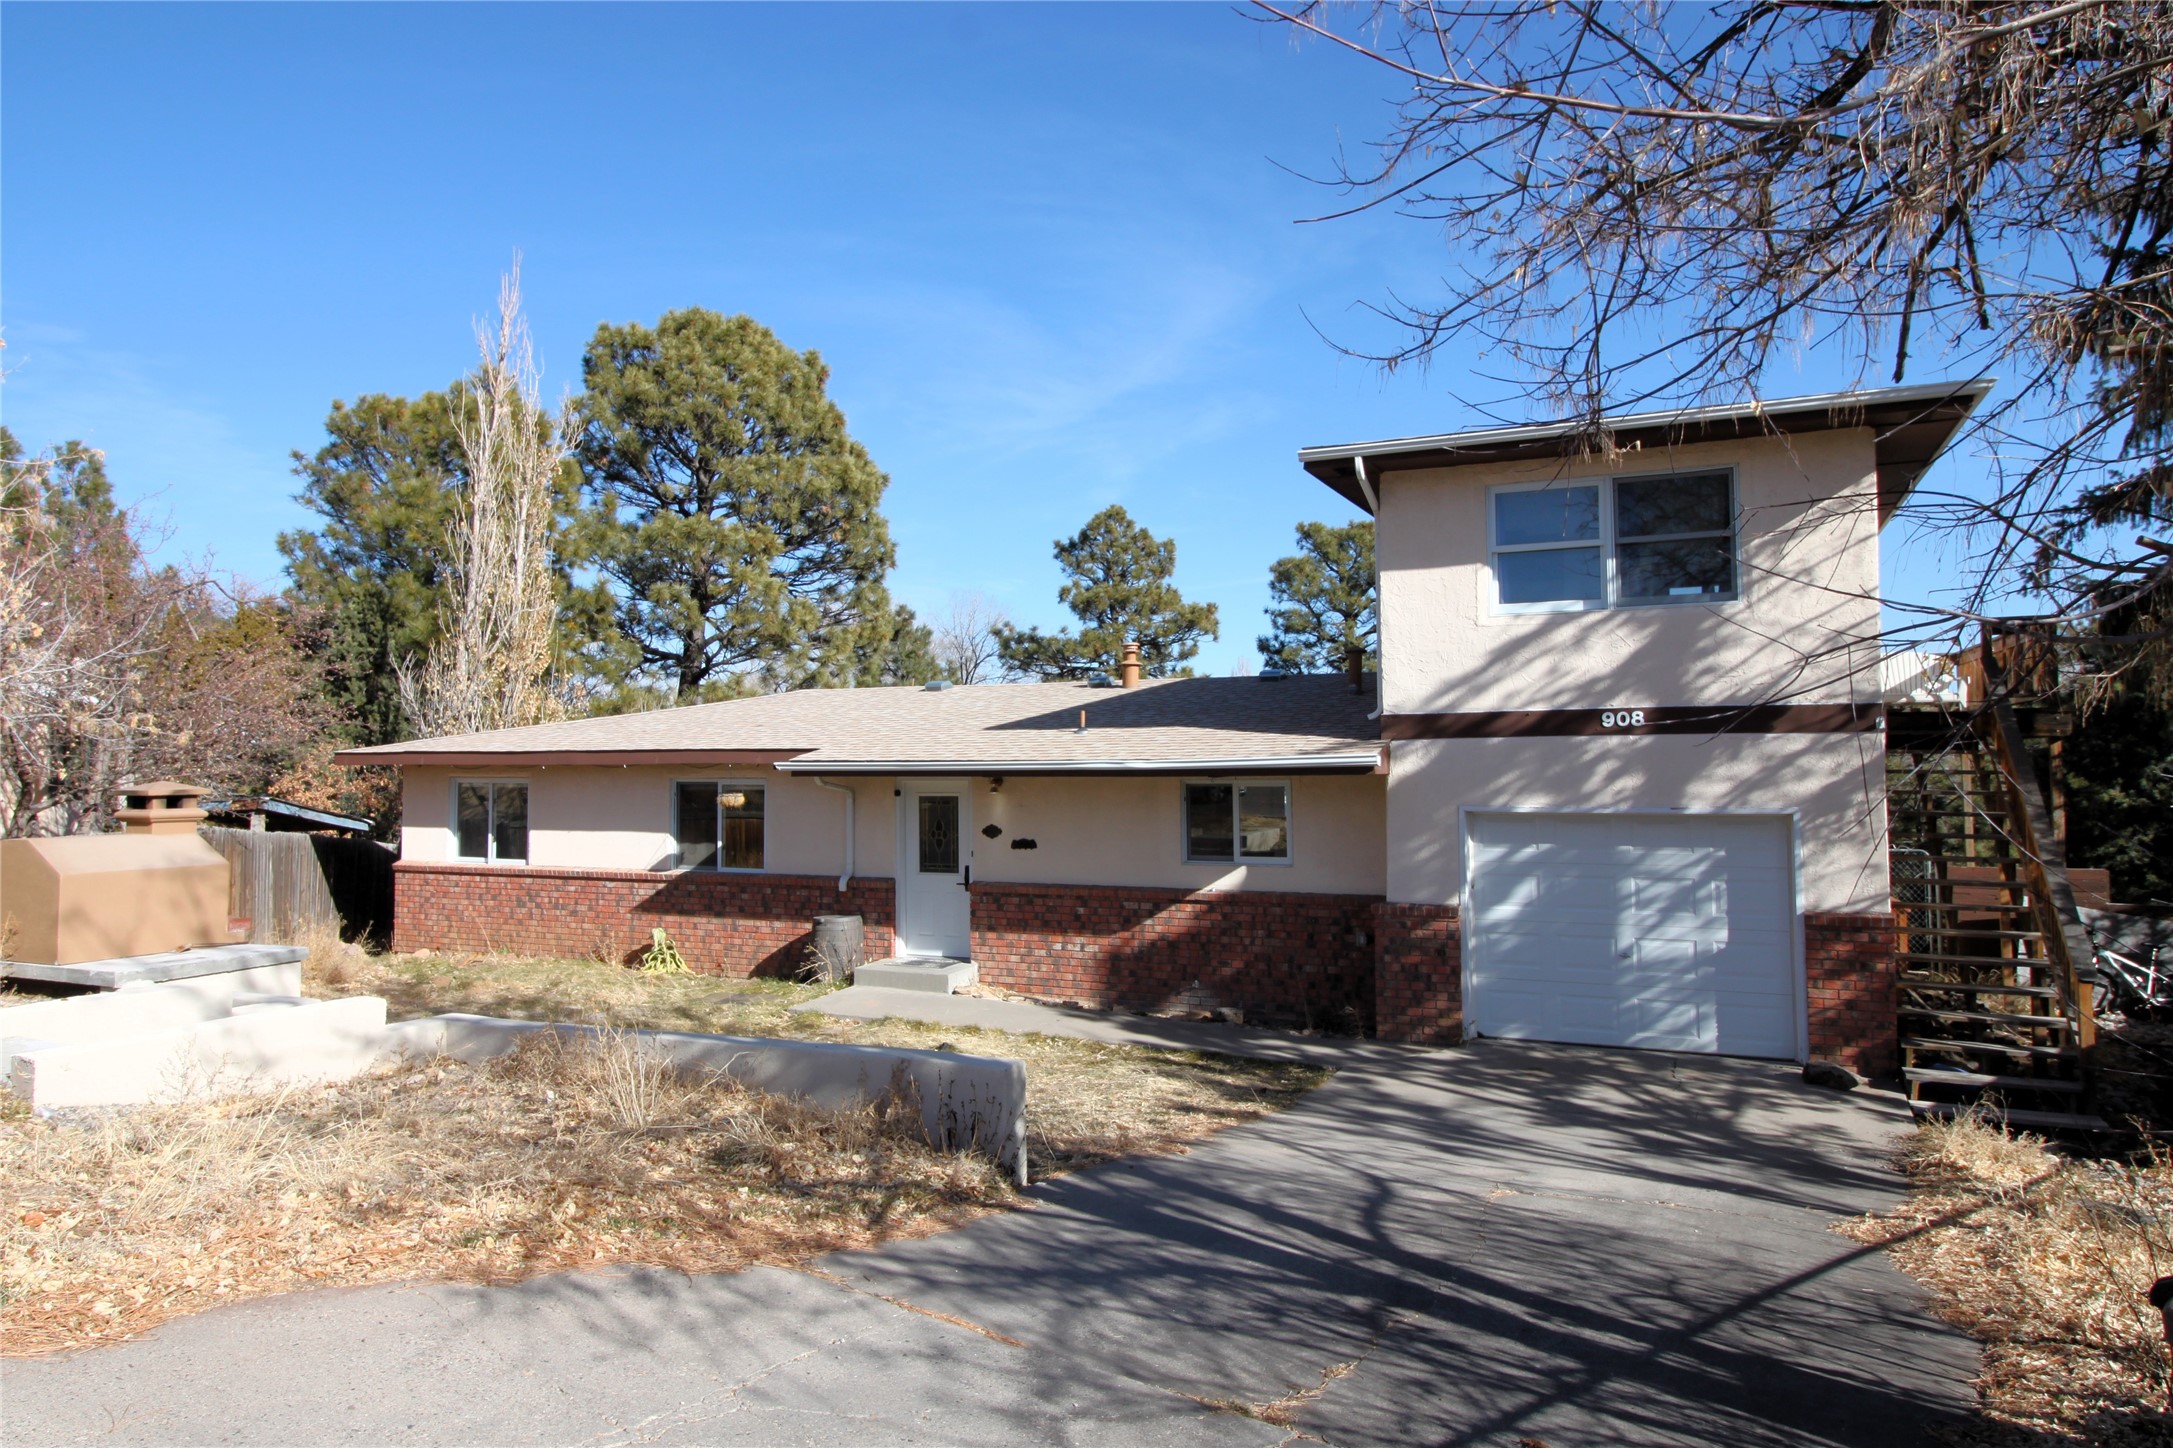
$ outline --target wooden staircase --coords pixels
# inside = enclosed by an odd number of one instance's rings
[[[1919,1115],[1953,1115],[1976,1105],[2016,1126],[2045,1130],[2100,1131],[2108,1128],[2089,1108],[2096,1027],[2085,976],[2091,954],[2066,879],[2062,855],[2012,701],[1997,692],[1989,702],[1935,730],[1890,728],[1888,811],[1899,974],[1899,1043],[1908,1098]]]

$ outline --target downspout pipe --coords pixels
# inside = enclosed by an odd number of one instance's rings
[[[1379,559],[1380,542],[1378,525],[1379,500],[1372,482],[1367,475],[1365,457],[1361,455],[1352,458],[1356,478],[1370,514],[1376,521],[1374,576],[1377,622],[1377,651],[1379,658],[1376,670],[1376,705],[1367,718],[1379,719],[1385,711],[1385,609],[1380,582]]]
[[[846,892],[854,876],[856,829],[856,792],[848,786],[831,783],[819,775],[810,776],[816,785],[845,796],[844,869],[837,880],[837,890],[842,894]]]

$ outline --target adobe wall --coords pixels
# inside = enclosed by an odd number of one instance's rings
[[[692,969],[707,974],[790,976],[801,967],[816,914],[861,914],[869,957],[887,956],[892,949],[893,889],[889,879],[857,878],[841,896],[834,876],[788,876],[697,872],[659,873],[405,862],[395,865],[395,951],[460,950],[630,961],[650,945],[654,928],[665,928]]]

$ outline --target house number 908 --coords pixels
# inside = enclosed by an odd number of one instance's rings
[[[1618,710],[1602,711],[1601,720],[1603,728],[1616,728],[1641,726],[1646,723],[1645,711],[1641,709]]]

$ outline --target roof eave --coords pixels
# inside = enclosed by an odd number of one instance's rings
[[[492,750],[424,749],[401,746],[379,746],[335,752],[333,762],[346,767],[549,767],[555,765],[631,766],[642,765],[706,765],[717,766],[774,764],[804,754],[807,750],[747,749],[686,749]]]
[[[1868,426],[1874,429],[1881,522],[1891,515],[1996,380],[1983,376],[1965,381],[1854,391],[1614,417],[1606,420],[1617,447],[1675,446],[1745,437]],[[1370,512],[1358,474],[1360,459],[1369,478],[1390,471],[1445,468],[1573,455],[1583,424],[1554,422],[1300,449],[1299,460],[1306,470],[1361,510]]]
[[[778,763],[775,768],[788,774],[942,776],[1127,775],[1369,773],[1380,771],[1385,756],[1378,747],[1338,754],[1275,756],[1231,756],[1182,759],[1025,760],[964,759],[960,760],[823,760],[804,757]]]

